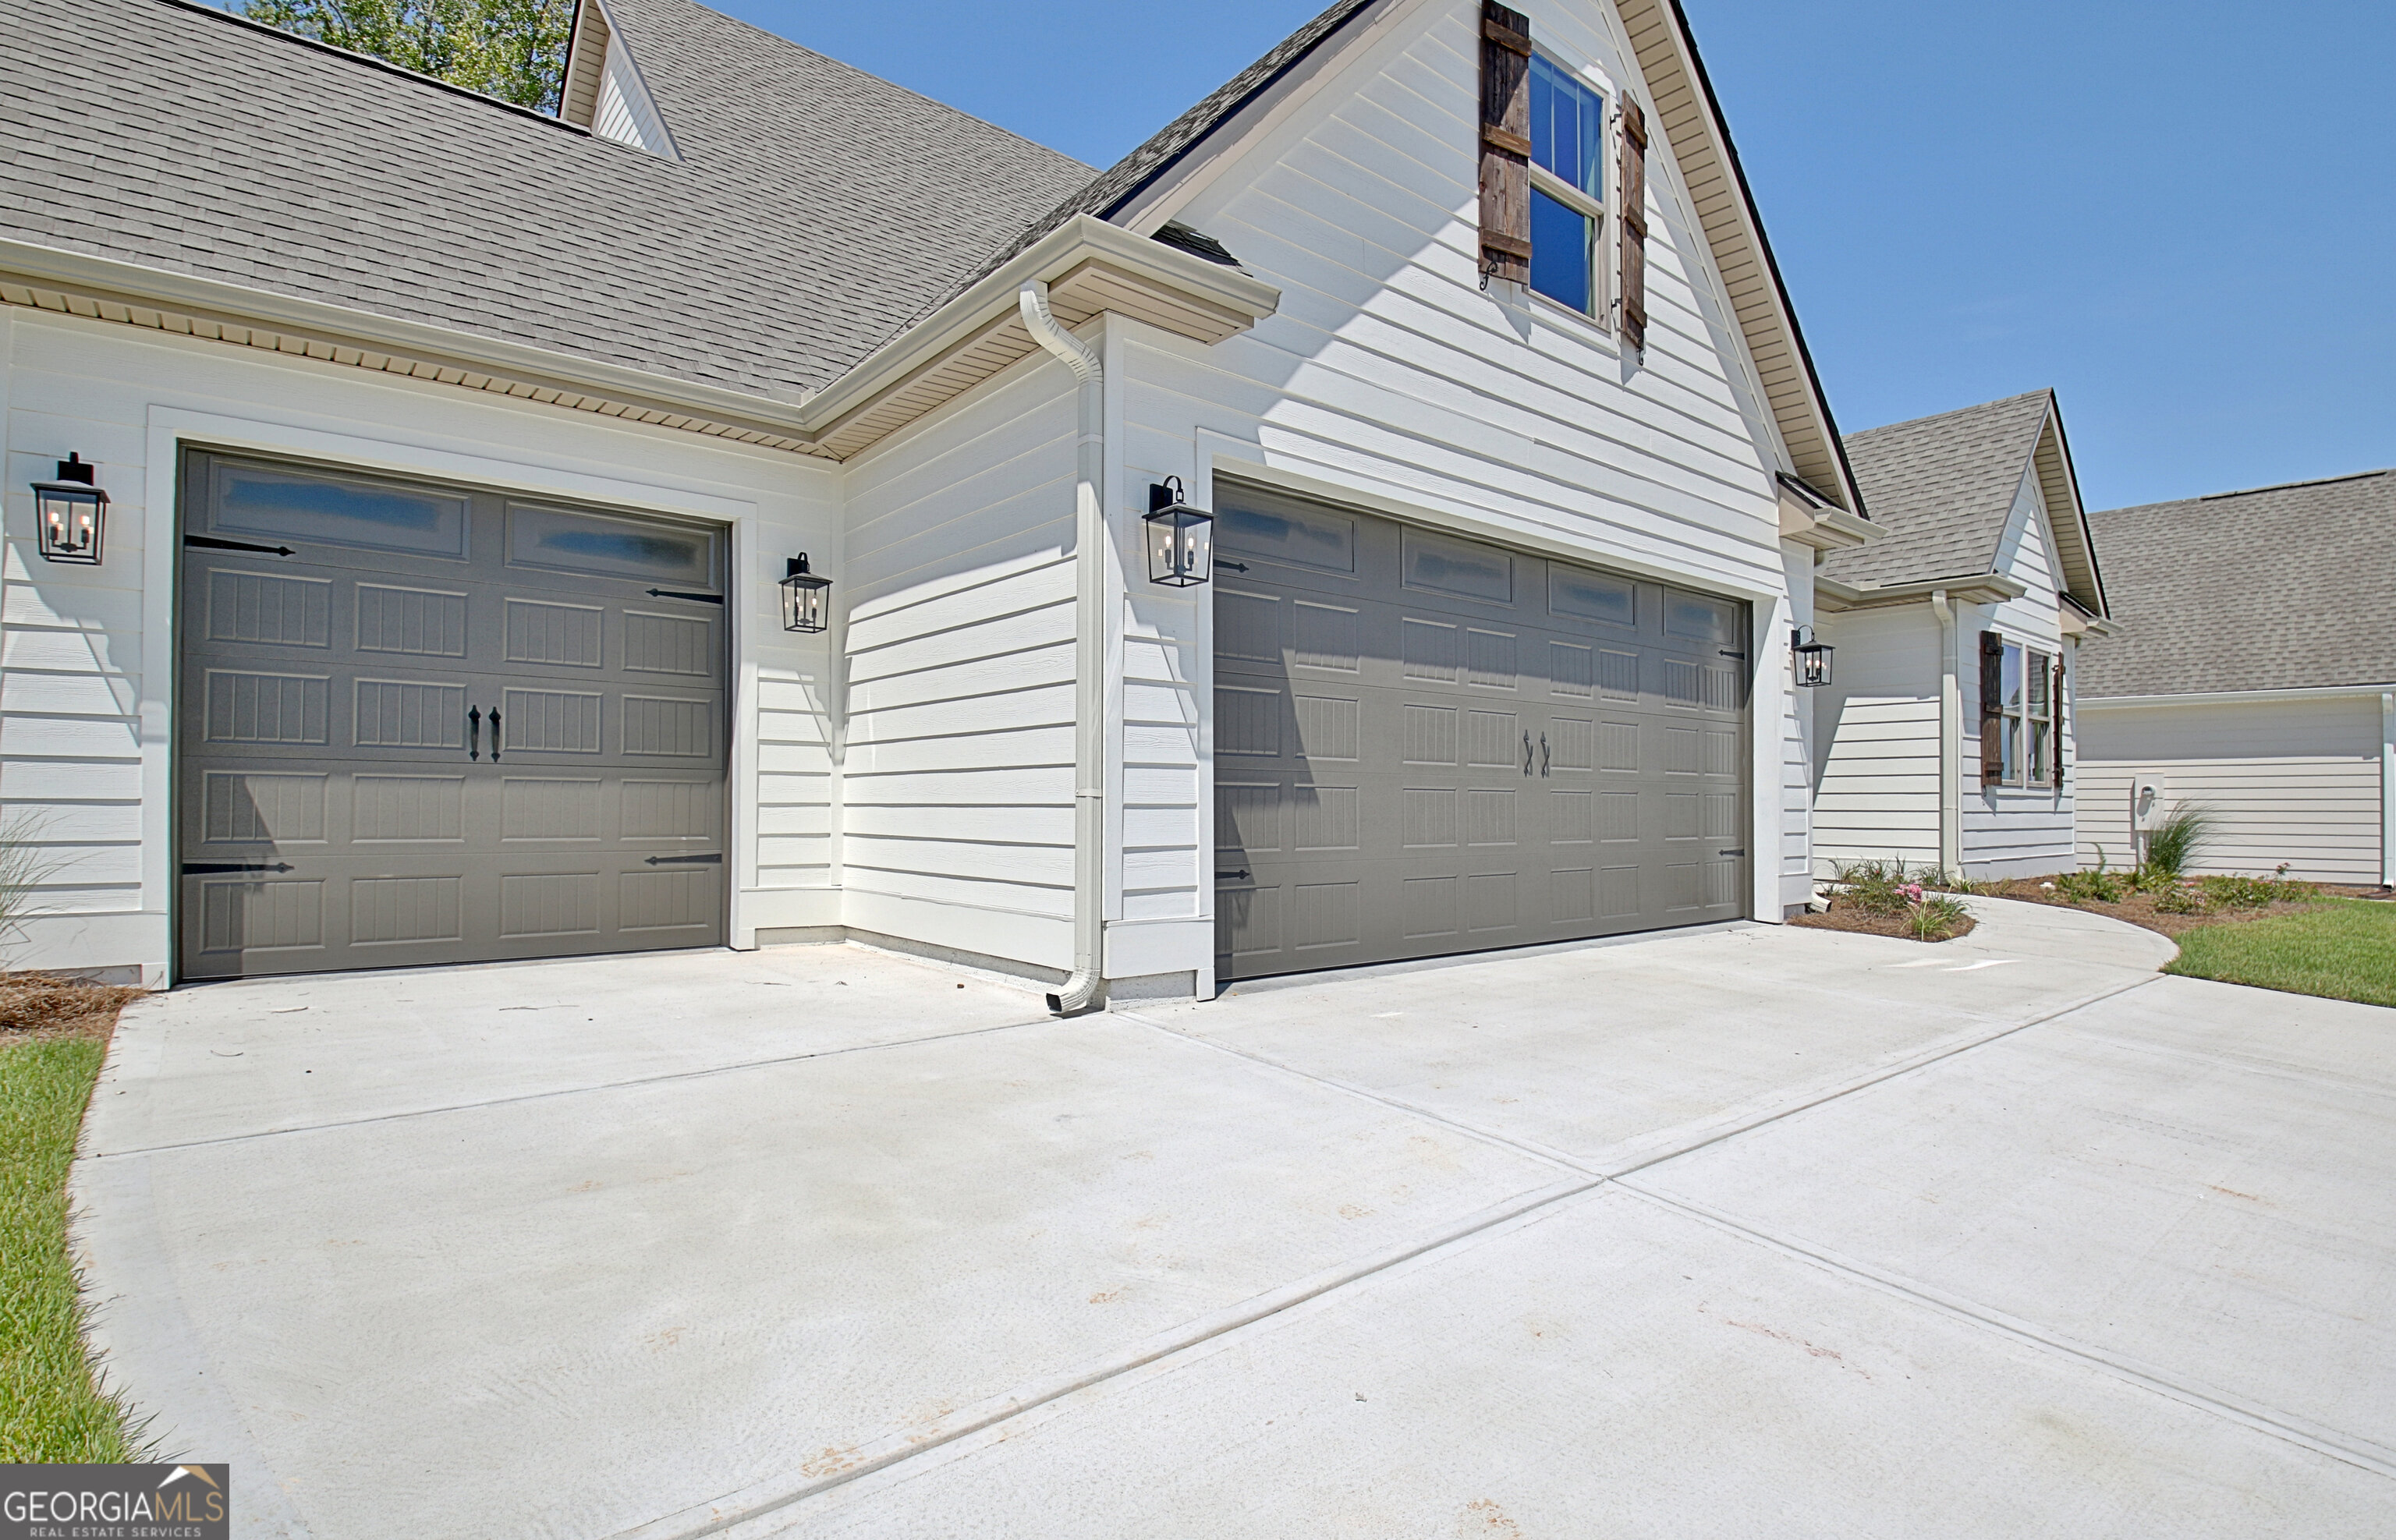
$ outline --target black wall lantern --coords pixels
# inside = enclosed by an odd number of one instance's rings
[[[1814,628],[1809,625],[1795,628],[1790,635],[1795,668],[1795,683],[1801,687],[1819,687],[1830,684],[1832,676],[1831,658],[1835,647],[1814,639]]]
[[[40,555],[47,561],[98,565],[102,559],[105,511],[110,496],[94,483],[95,467],[72,452],[68,459],[57,463],[57,480],[34,483]]]
[[[828,625],[828,593],[832,579],[811,574],[806,553],[789,558],[786,577],[780,580],[784,630],[798,632],[821,632]]]
[[[1178,477],[1170,477],[1151,486],[1151,511],[1145,517],[1151,582],[1181,588],[1206,583],[1211,578],[1212,515],[1185,505],[1182,485]]]

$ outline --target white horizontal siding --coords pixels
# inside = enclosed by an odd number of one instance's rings
[[[2373,884],[2382,879],[2382,721],[2378,697],[2366,696],[2296,701],[2129,708],[2083,707],[2082,713],[2077,864],[2093,868],[2101,856],[2115,868],[2134,864],[2136,847],[2130,821],[2132,782],[2140,776],[2160,775],[2167,781],[2167,803],[2198,803],[2212,810],[2223,827],[2193,868],[2202,872],[2266,874],[2286,861],[2292,876],[2309,881]]]
[[[1901,859],[1909,865],[1934,865],[1938,859],[1938,708],[1940,629],[1925,604],[1826,614],[1817,624],[1817,638],[1832,645],[1832,684],[1816,692],[1815,724],[1819,765],[1813,816],[1814,862],[1819,874],[1856,861]]]
[[[845,736],[840,759],[844,913],[847,924],[952,950],[1053,969],[1070,965],[1073,837],[1074,578],[1072,557],[1074,396],[1066,371],[1039,355],[848,466]]]

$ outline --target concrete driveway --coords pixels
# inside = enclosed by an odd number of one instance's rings
[[[129,1011],[87,1124],[77,1235],[109,1366],[171,1454],[232,1461],[239,1533],[301,1535],[821,1536],[2385,1535],[2396,1504],[2396,1013],[2155,976],[2169,944],[2095,918],[1991,903],[1979,934],[1943,947],[1761,925],[1244,989],[1218,1002],[1052,1022],[1029,989],[855,947],[658,956],[210,986]]]

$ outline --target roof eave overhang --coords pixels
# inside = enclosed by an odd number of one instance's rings
[[[824,451],[844,459],[1037,350],[1019,319],[1017,295],[1027,280],[1048,284],[1052,314],[1071,328],[1105,311],[1127,315],[1179,336],[1210,344],[1245,330],[1279,308],[1280,289],[1236,269],[1221,266],[1088,215],[1078,215],[919,321],[805,404],[805,419]]]
[[[1889,531],[1825,499],[1793,477],[1782,475],[1777,485],[1780,538],[1824,552],[1854,548],[1885,537]]]
[[[1997,604],[2025,596],[2029,587],[2007,574],[1990,573],[1876,586],[1861,587],[1817,576],[1815,586],[1817,607],[1830,612],[1884,607],[1926,602],[1942,591],[1953,603]]]
[[[1279,290],[1247,275],[1084,215],[1066,224],[907,330],[824,391],[796,404],[351,307],[24,242],[0,239],[0,301],[446,384],[785,450],[845,459],[1035,351],[1016,312],[1016,292],[1028,278],[1050,285],[1052,312],[1070,326],[1107,311],[1126,314],[1178,335],[1213,342],[1245,329],[1278,308]]]
[[[313,299],[26,242],[0,239],[0,302],[444,383],[780,449],[806,451],[814,448],[797,405],[571,354]]]
[[[1617,9],[1655,100],[1655,113],[1670,141],[1766,397],[1765,403],[1795,473],[1833,495],[1850,512],[1867,511],[1719,104],[1679,0],[1618,0]]]

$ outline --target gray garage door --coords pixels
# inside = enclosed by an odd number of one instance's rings
[[[1748,909],[1747,606],[1229,483],[1218,483],[1215,603],[1218,969],[1228,979],[1740,918]]]
[[[178,825],[181,974],[197,978],[720,944],[725,933],[725,623],[722,531],[464,488],[193,452],[183,466]]]

